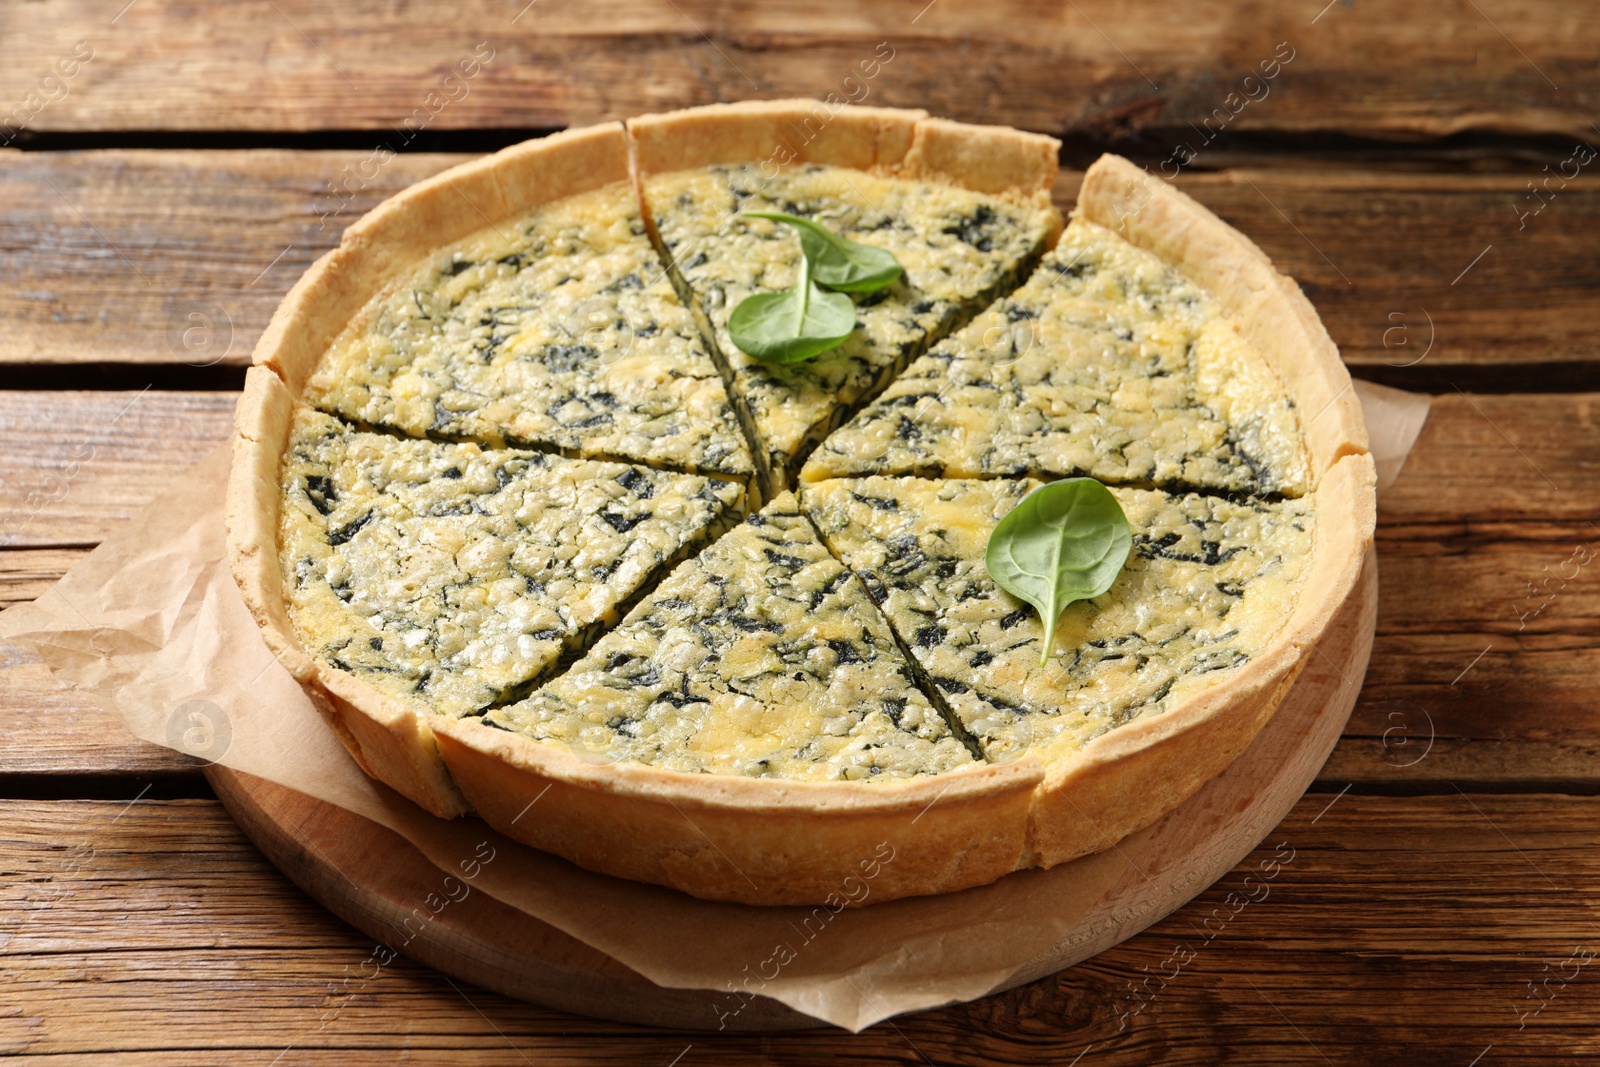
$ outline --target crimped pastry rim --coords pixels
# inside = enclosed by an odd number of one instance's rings
[[[1242,751],[1267,719],[1355,583],[1376,522],[1374,478],[1361,413],[1338,353],[1309,302],[1255,245],[1192,199],[1116,156],[1105,156],[1085,173],[1076,212],[1177,265],[1243,320],[1303,411],[1318,412],[1304,431],[1319,498],[1316,543],[1295,607],[1277,639],[1235,674],[1157,716],[1137,719],[1048,764],[1034,754],[899,783],[801,782],[667,771],[641,764],[589,762],[563,749],[477,723],[422,716],[353,676],[316,662],[300,646],[285,609],[277,545],[279,478],[293,401],[327,346],[363,306],[435,249],[543,202],[649,174],[725,162],[817,113],[815,101],[774,101],[699,108],[567,131],[458,166],[396,194],[355,223],[288,293],[258,344],[239,405],[227,510],[230,565],[270,648],[301,683],[365,770],[440,816],[478,812],[501,831],[594,869],[672,885],[697,895],[749,903],[814,903],[846,872],[783,840],[808,834],[847,858],[907,830],[925,856],[898,859],[876,882],[874,901],[965,888],[1027,866],[1050,866],[1106,847],[1176,807]],[[962,185],[1024,200],[1048,199],[1055,178],[1054,141],[1036,134],[933,120],[921,111],[843,107],[795,158]],[[563,819],[606,826],[663,812],[650,836],[619,845],[615,835],[556,833]],[[953,864],[937,853],[953,849],[973,859]],[[520,815],[541,802],[540,817],[524,823]],[[1006,187],[1006,166],[1020,178]]]

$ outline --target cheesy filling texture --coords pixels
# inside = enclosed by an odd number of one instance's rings
[[[1315,534],[1312,498],[1234,503],[1220,497],[1121,488],[1113,490],[1130,523],[1135,543],[1124,570],[1105,595],[1068,606],[1061,618],[1046,666],[1039,666],[1044,627],[1035,609],[1000,589],[985,570],[984,553],[992,526],[1041,483],[1030,480],[936,480],[872,477],[822,482],[805,488],[802,500],[833,550],[863,580],[942,698],[991,760],[1012,759],[1029,749],[1048,758],[1143,714],[1157,713],[1213,682],[1212,674],[1241,666],[1273,639],[1290,614]]]
[[[639,761],[662,769],[817,781],[903,778],[952,770],[976,761],[912,681],[907,663],[859,580],[830,555],[790,494],[785,494],[675,571],[571,669],[522,702],[490,712],[485,722],[566,747],[589,759]]]
[[[619,459],[698,472],[748,476],[753,464],[719,374],[649,242],[631,187],[618,184],[553,203],[519,219],[494,225],[432,258],[374,303],[330,349],[306,387],[306,402],[347,419],[408,434],[477,440],[490,445],[525,445],[578,457]]]
[[[758,458],[775,487],[787,485],[791,465],[863,400],[876,392],[932,343],[971,317],[980,307],[1022,279],[1040,256],[1055,219],[1052,213],[946,185],[882,177],[843,168],[808,165],[786,168],[770,178],[755,164],[718,166],[645,178],[645,195],[669,262],[728,369],[733,400],[757,441]],[[796,232],[781,223],[741,217],[740,211],[777,211],[812,218],[837,234],[891,251],[906,272],[897,284],[857,299],[857,330],[841,346],[800,365],[775,367],[738,350],[727,331],[728,316],[747,296],[792,287],[802,258]]]
[[[647,177],[644,192],[671,269],[661,267],[631,191],[619,184],[555,203],[439,252],[371,305],[322,360],[297,411],[283,471],[280,552],[292,623],[311,654],[421,711],[483,721],[600,762],[633,761],[668,770],[814,781],[891,781],[1036,754],[1051,760],[1136,717],[1165,711],[1256,656],[1287,622],[1312,551],[1315,497],[1297,414],[1274,373],[1207,293],[1155,257],[1080,219],[1029,277],[1054,222],[1049,212],[947,186],[806,164],[766,179],[753,163]],[[1083,474],[1112,485],[1135,533],[1130,561],[1109,592],[1066,609],[1045,667],[1039,614],[997,587],[983,564],[989,531],[1043,479]],[[840,348],[792,368],[766,365],[737,350],[725,330],[729,313],[747,296],[792,285],[801,253],[793,229],[739,211],[786,211],[895,254],[907,275],[892,287],[857,299],[857,330]],[[745,479],[774,501],[744,522]]]
[[[1300,496],[1311,484],[1296,412],[1272,370],[1207,293],[1153,255],[1092,223],[1076,219],[1028,283],[912,365],[879,399],[817,449],[802,474],[805,481],[860,474],[907,474],[937,477],[1091,476],[1108,483],[1266,495]]]
[[[423,711],[453,716],[472,715],[552,670],[565,649],[617,618],[628,597],[725,527],[742,502],[742,488],[732,483],[614,463],[414,440],[352,430],[335,418],[301,407],[296,413],[283,474],[280,549],[290,617],[305,647],[316,657]]]

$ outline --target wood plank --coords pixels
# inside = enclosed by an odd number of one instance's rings
[[[1594,973],[1586,969],[1600,892],[1600,798],[1475,796],[1453,794],[1426,798],[1308,796],[1253,856],[1195,901],[1131,941],[1079,967],[1001,996],[894,1021],[857,1035],[823,1031],[761,1037],[625,1029],[551,1012],[450,983],[401,957],[381,968],[370,961],[375,946],[316,907],[267,866],[213,801],[0,802],[0,961],[0,1049],[17,1055],[97,1064],[275,1063],[346,1063],[368,1050],[375,1061],[488,1064],[811,1062],[842,1057],[873,1064],[1068,1063],[1089,1048],[1085,1063],[1370,1063],[1433,1062],[1467,1064],[1492,1044],[1494,1064],[1567,1062],[1600,1049],[1592,1021]]]
[[[177,366],[242,365],[281,297],[316,256],[336,244],[342,228],[385,196],[467,157],[441,154],[396,156],[367,181],[360,178],[365,152],[119,151],[29,154],[0,150],[0,196],[9,207],[0,234],[0,308],[0,363],[130,362]],[[1453,367],[1489,374],[1499,364],[1512,388],[1539,387],[1513,365],[1591,367],[1600,359],[1600,349],[1587,325],[1600,315],[1595,263],[1585,235],[1600,226],[1600,179],[1585,175],[1558,190],[1534,217],[1526,184],[1541,175],[1531,163],[1525,173],[1474,176],[1271,168],[1185,175],[1178,184],[1256,240],[1310,295],[1349,362],[1402,386],[1447,389]],[[1069,171],[1056,187],[1062,207],[1071,207],[1081,174]]]
[[[85,695],[64,687],[54,679],[32,648],[0,642],[0,732],[26,742],[7,746],[0,758],[0,772],[10,788],[41,789],[54,781],[53,793],[90,788],[81,782],[86,777],[127,780],[133,793],[147,783],[188,783],[190,793],[203,791],[198,762],[173,750],[138,739],[117,716]],[[11,554],[0,551],[0,560]]]
[[[151,390],[140,393],[0,392],[0,453],[8,457],[0,476],[0,609],[38,596],[117,524],[151,502],[171,480],[231,434],[235,393],[174,393]],[[115,716],[85,696],[59,686],[31,649],[0,643],[0,730],[28,744],[9,747],[0,762],[0,775],[24,777],[84,775],[198,779],[197,763],[187,757],[133,737]]]
[[[1201,0],[1176,17],[1154,0],[1084,8],[1025,0],[979,5],[902,0],[874,6],[827,0],[781,11],[753,1],[665,0],[536,6],[481,0],[454,5],[447,26],[420,9],[368,0],[328,8],[301,0],[234,5],[223,39],[184,9],[145,3],[111,18],[92,0],[54,0],[32,5],[0,39],[0,99],[19,102],[18,120],[35,130],[379,130],[389,135],[410,117],[418,129],[551,128],[718,100],[826,94],[1059,133],[1189,128],[1210,119],[1213,129],[1260,131],[1330,130],[1367,136],[1432,137],[1464,129],[1590,135],[1583,102],[1595,98],[1600,33],[1583,3],[1500,0],[1486,7],[1452,0],[1382,0],[1362,6]],[[81,39],[93,57],[59,88],[44,79]],[[443,80],[476,50],[486,61],[470,80]],[[1276,57],[1290,59],[1265,83],[1243,83]],[[876,55],[893,57],[863,80],[861,65]]]
[[[96,545],[108,529],[151,502],[169,482],[231,436],[235,393],[138,391],[134,392],[0,392],[0,448],[7,459],[0,473],[0,548]]]
[[[1408,557],[1403,542],[1380,536],[1381,588],[1378,633],[1362,693],[1340,744],[1319,776],[1322,783],[1404,788],[1544,789],[1592,793],[1600,789],[1596,755],[1600,750],[1600,714],[1593,683],[1597,642],[1594,624],[1600,601],[1600,584],[1585,570],[1519,632],[1513,605],[1526,612],[1540,603],[1525,593],[1525,582],[1566,558],[1566,546],[1503,552],[1504,545],[1476,546],[1457,558]]]
[[[31,647],[0,642],[0,730],[10,737],[27,738],[27,745],[10,747],[0,759],[0,773],[15,779],[93,775],[152,779],[199,778],[196,761],[165,748],[145,742],[131,735],[119,718],[86,696],[59,685]],[[0,609],[36,598],[89,550],[84,548],[0,549]]]
[[[44,548],[40,549],[11,549],[0,553],[0,612],[13,605],[34,600],[59,579],[69,568],[86,554],[87,550],[79,548]]]
[[[1593,795],[1600,791],[1593,768],[1600,755],[1600,744],[1517,740],[1448,739],[1430,733],[1451,724],[1424,717],[1412,706],[1395,719],[1380,721],[1381,732],[1365,737],[1344,736],[1319,775],[1319,787],[1337,789],[1350,786],[1384,794],[1415,795],[1449,793],[1457,789],[1479,792],[1521,793],[1540,792]]]
[[[1424,428],[1395,485],[1383,495],[1379,508],[1386,524],[1429,523],[1455,525],[1463,535],[1500,520],[1523,522],[1547,520],[1574,525],[1594,535],[1588,524],[1600,517],[1600,501],[1595,492],[1600,470],[1600,394],[1491,396],[1457,394],[1435,397]]]
[[[1547,202],[1528,192],[1544,175],[1532,164],[1522,174],[1484,175],[1262,170],[1238,170],[1185,176],[1177,184],[1250,237],[1308,294],[1348,364],[1377,372],[1389,385],[1450,392],[1451,370],[1500,365],[1506,369],[1505,387],[1517,392],[1553,389],[1517,372],[1516,365],[1580,364],[1600,359],[1600,345],[1587,325],[1600,315],[1595,258],[1585,237],[1600,220],[1600,177],[1585,175],[1570,183],[1551,181]]]
[[[150,501],[167,479],[229,437],[235,393],[0,392],[0,448],[7,457],[8,470],[0,474],[0,516],[7,516],[11,537],[0,545],[96,544],[110,527]],[[1384,493],[1380,506],[1385,529],[1419,525],[1450,525],[1461,531],[1515,529],[1557,542],[1600,516],[1592,491],[1600,460],[1600,395],[1456,396],[1435,397],[1424,428],[1396,483]],[[1548,525],[1507,527],[1486,524],[1537,520]]]
[[[289,287],[320,254],[337,244],[343,228],[385,197],[466,157],[411,154],[394,158],[368,179],[360,168],[368,153],[278,152],[106,152],[33,155],[0,150],[0,201],[7,205],[0,236],[0,320],[8,325],[0,342],[0,362],[120,362],[207,366],[217,364],[246,365],[257,338]]]
[[[1593,791],[1600,783],[1592,771],[1600,741],[1600,705],[1594,697],[1593,662],[1600,639],[1600,581],[1592,564],[1600,534],[1595,472],[1600,469],[1600,430],[1593,422],[1594,395],[1475,396],[1459,394],[1435,398],[1427,422],[1397,481],[1379,499],[1380,608],[1375,648],[1363,690],[1344,738],[1320,776],[1327,784],[1450,789],[1452,783],[1493,788],[1533,787]]]

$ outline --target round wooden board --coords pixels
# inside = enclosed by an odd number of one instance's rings
[[[1282,820],[1312,781],[1341,734],[1356,699],[1370,652],[1377,605],[1377,564],[1370,552],[1356,588],[1281,705],[1254,743],[1225,772],[1165,818],[1117,844],[1128,863],[1116,877],[1091,873],[1087,864],[1070,863],[1033,877],[1097,880],[1098,901],[1065,934],[1002,984],[1004,990],[1041,978],[1104,951],[1171,913],[1235,867]],[[718,993],[708,990],[664,988],[575,938],[478,891],[439,914],[408,946],[406,954],[454,978],[540,1005],[615,1021],[681,1029],[719,1029]],[[265,855],[302,889],[358,929],[385,944],[421,898],[437,886],[439,870],[400,835],[357,815],[264,780],[214,764],[205,772],[226,808]],[[825,1025],[772,1000],[758,996],[727,1022],[730,1030],[800,1029]],[[327,860],[339,856],[337,870]]]

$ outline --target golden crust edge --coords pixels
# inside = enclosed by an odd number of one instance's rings
[[[910,150],[918,122],[928,117],[926,111],[845,105],[831,111],[823,101],[793,98],[716,104],[638,116],[625,121],[635,170],[639,177],[718,164],[771,161],[776,169],[794,163],[817,163],[866,170],[899,165]]]
[[[1311,426],[1303,425],[1317,504],[1317,527],[1309,570],[1281,635],[1231,679],[1165,712],[1109,731],[1059,761],[1045,757],[1046,777],[1030,815],[1028,865],[1051,866],[1099,850],[1152,823],[1187,799],[1243,752],[1271,716],[1303,666],[1305,658],[1354,590],[1373,535],[1376,519],[1376,477],[1362,413],[1347,371],[1317,314],[1293,280],[1282,274],[1253,242],[1190,197],[1118,156],[1107,154],[1086,170],[1074,213],[1105,227],[1179,268],[1216,296],[1272,365],[1302,413],[1313,412]],[[1134,789],[1134,781],[1161,783],[1158,789]]]
[[[888,176],[945,183],[1023,203],[1051,214],[1053,225],[1047,241],[1053,243],[1061,228],[1051,194],[1058,174],[1059,141],[1049,136],[1008,127],[972,125],[931,117],[923,110],[840,105],[834,108],[822,101],[801,98],[712,105],[638,117],[625,121],[639,189],[650,176],[726,163],[755,163],[771,166],[773,175],[792,163],[812,163],[851,168]]]
[[[436,815],[451,818],[470,810],[439,757],[428,724],[408,708],[354,676],[319,664],[305,651],[288,616],[279,557],[278,531],[281,466],[293,420],[294,398],[279,378],[264,367],[252,367],[246,374],[246,388],[236,409],[236,436],[227,492],[226,517],[228,562],[243,601],[260,628],[268,648],[298,682],[362,769]]]
[[[630,180],[626,135],[621,123],[608,123],[525,142],[441,172],[387,199],[348,227],[338,246],[318,259],[291,288],[259,339],[235,415],[236,432],[226,505],[229,565],[242,596],[272,652],[296,678],[362,769],[438,816],[454,817],[470,810],[439,755],[428,721],[357,677],[316,663],[302,646],[287,615],[278,560],[277,528],[281,470],[294,403],[325,351],[375,297],[435,250],[506,218],[560,198]]]
[[[1297,405],[1314,480],[1345,456],[1369,451],[1364,419],[1346,367],[1313,306],[1293,280],[1280,272],[1255,243],[1186,194],[1121,157],[1109,154],[1101,156],[1085,173],[1074,214],[1108,228],[1178,268],[1218,298],[1231,313],[1247,338],[1270,362]]]
[[[1316,491],[1317,518],[1310,565],[1291,613],[1278,637],[1227,681],[1153,717],[1141,718],[1104,734],[1058,761],[1041,754],[1046,773],[1030,812],[1028,865],[1048,867],[1094,852],[1158,820],[1197,792],[1245,750],[1270,719],[1339,611],[1354,593],[1372,541],[1376,518],[1376,469],[1370,456],[1358,453],[1337,461]]]
[[[256,617],[274,651],[307,687],[321,710],[330,717],[341,737],[364,768],[413,798],[429,797],[431,801],[418,800],[438,814],[458,814],[467,808],[458,793],[441,801],[439,794],[457,789],[448,769],[453,759],[465,767],[469,764],[477,765],[470,754],[483,755],[483,751],[465,740],[477,731],[504,733],[477,724],[440,721],[436,754],[442,753],[441,776],[436,779],[421,768],[432,764],[428,759],[417,760],[423,753],[422,737],[426,734],[432,748],[432,731],[411,712],[354,677],[320,668],[311,662],[294,638],[282,608],[281,575],[276,572],[276,466],[268,480],[272,491],[267,498],[271,503],[253,509],[239,504],[238,495],[246,492],[260,499],[255,486],[263,462],[280,463],[283,449],[281,440],[276,450],[266,447],[275,418],[280,418],[287,434],[287,414],[274,415],[273,405],[287,406],[282,400],[267,398],[265,386],[256,388],[255,411],[245,410],[252,394],[248,386],[239,415],[240,434],[235,445],[235,474],[230,478],[229,501],[229,559],[247,603]],[[353,314],[371,298],[370,293],[346,316],[320,346],[313,344],[309,352],[287,349],[286,338],[291,328],[300,319],[341,318],[329,312],[327,303],[317,306],[318,287],[328,288],[349,287],[348,278],[383,269],[385,249],[369,249],[371,243],[393,238],[392,227],[381,225],[386,217],[401,211],[399,205],[410,197],[426,194],[434,200],[442,196],[442,188],[456,181],[476,176],[481,179],[482,172],[490,170],[497,156],[463,165],[411,188],[388,201],[351,228],[354,234],[333,251],[318,261],[284,301],[257,348],[256,364],[269,369],[291,388],[303,383],[322,351]],[[890,899],[894,897],[941,891],[989,882],[1012,867],[1061,861],[1069,851],[1036,835],[1030,819],[1029,840],[1020,842],[1016,833],[993,834],[993,822],[987,827],[988,837],[950,831],[950,825],[967,826],[968,819],[955,819],[941,802],[938,820],[929,820],[930,825],[938,823],[946,833],[939,834],[945,851],[954,850],[959,856],[971,856],[975,846],[979,855],[952,875],[948,867],[929,871],[926,856],[938,853],[939,849],[917,851],[925,858],[914,864],[901,864],[897,878],[883,884],[875,899]],[[1097,761],[1083,759],[1081,754],[1072,762],[1085,764],[1078,772],[1046,775],[1036,760],[1030,757],[1002,767],[1008,769],[1005,775],[988,774],[999,768],[992,766],[970,772],[956,772],[981,783],[980,787],[965,786],[955,792],[953,800],[967,803],[972,811],[984,810],[991,815],[1014,810],[1019,796],[1030,795],[1036,786],[1046,795],[1064,796],[1070,781],[1089,782],[1095,766],[1131,758],[1127,751],[1112,756],[1111,740],[1122,750],[1136,743],[1133,734],[1122,734],[1129,726],[1103,736],[1108,741]],[[722,899],[769,903],[786,902],[813,902],[814,898],[806,895],[818,887],[814,884],[807,888],[796,882],[775,890],[778,896],[762,893],[759,902],[737,886],[728,889],[729,873],[723,870],[720,877],[706,878],[706,870],[715,873],[716,865],[699,864],[692,858],[704,849],[705,835],[699,828],[690,827],[692,833],[685,839],[680,829],[680,847],[658,855],[655,862],[658,869],[665,872],[665,877],[645,876],[645,880],[659,881],[699,895]],[[1248,682],[1270,691],[1268,696],[1255,701],[1241,700],[1236,704],[1255,708],[1254,728],[1249,730],[1245,744],[1267,719],[1289,681],[1287,672],[1297,668],[1297,660],[1282,667],[1284,676],[1269,686],[1265,684],[1273,657],[1263,656],[1246,669],[1245,674],[1199,699],[1185,720],[1204,721],[1217,715],[1215,704],[1224,704],[1223,695],[1232,692],[1242,693]],[[867,809],[849,812],[856,833],[853,839],[859,844],[878,836],[889,820],[906,816],[912,789],[890,796],[880,792],[874,801],[895,800],[899,804],[868,804]],[[550,775],[541,788],[559,786],[593,796],[609,796],[622,801],[622,810],[627,810],[637,796],[625,790],[596,788],[596,780],[581,777],[571,780],[571,769],[547,768]],[[1221,227],[1263,264],[1273,277],[1293,288],[1293,283],[1279,275],[1254,245],[1176,190],[1168,190],[1181,201],[1158,200],[1165,211],[1198,211]],[[750,833],[752,826],[750,820],[766,818],[763,808],[749,804],[756,795],[742,796],[737,806],[723,809],[726,824]],[[504,773],[525,772],[533,775],[532,781],[538,781],[545,772],[536,761],[522,763],[501,759],[493,766]],[[1306,317],[1325,340],[1326,335],[1309,304],[1295,287],[1292,297],[1298,297],[1305,309],[1291,309],[1303,329],[1308,329]],[[608,126],[556,136],[577,140],[585,138],[614,139],[621,127]],[[1172,724],[1165,725],[1160,736],[1142,738],[1144,748],[1183,734],[1176,719]],[[671,796],[682,783],[665,783],[657,778],[653,787],[657,809],[662,796]],[[1080,210],[1092,211],[1096,200],[1086,174],[1084,194],[1080,198]],[[264,576],[263,565],[271,563],[279,594],[276,598],[266,595],[273,584]],[[391,255],[391,270],[403,270],[416,260],[415,254],[407,258]],[[517,155],[538,156],[531,150],[544,142],[533,142],[506,151]],[[1363,431],[1358,439],[1342,442],[1347,452],[1364,450],[1365,440]],[[1198,270],[1186,260],[1179,260],[1185,269],[1193,271],[1204,285],[1208,279],[1203,270]],[[1321,626],[1325,627],[1341,600],[1330,606],[1324,605]],[[859,791],[846,791],[833,784],[818,786],[840,795],[859,795]],[[496,196],[505,196],[496,176],[489,184]],[[705,776],[679,776],[691,779],[696,788],[706,784]],[[468,231],[481,228],[480,219],[467,218]],[[1109,167],[1099,176],[1102,180],[1129,177],[1109,173]],[[1006,854],[1014,854],[1016,858],[1009,868],[1000,864]],[[785,796],[804,783],[785,783]],[[1169,805],[1139,825],[1147,824],[1175,805]],[[1228,298],[1237,295],[1229,290],[1218,294],[1227,302],[1238,303]],[[670,776],[671,772],[656,771],[647,768],[648,776]],[[684,862],[673,864],[666,861],[672,856],[684,856]],[[1359,408],[1355,407],[1355,427],[1361,431]],[[526,739],[519,739],[524,745],[550,749]],[[943,790],[949,776],[938,776],[936,780]],[[1340,424],[1349,420],[1348,409],[1340,412]],[[434,240],[433,245],[447,244],[454,237]],[[1194,785],[1195,790],[1213,775],[1207,775]],[[799,817],[815,815],[814,805]],[[773,783],[748,782],[756,787],[766,787]],[[1345,585],[1346,593],[1354,581],[1353,573]],[[569,195],[582,189],[567,189],[559,195]],[[781,844],[774,855],[786,855]],[[698,802],[692,795],[686,802],[693,805]],[[1337,402],[1341,394],[1335,394],[1329,405]],[[1368,522],[1366,538],[1370,541],[1370,526]],[[270,551],[262,552],[262,545],[270,546]],[[1339,456],[1332,456],[1331,463],[1337,463]],[[1287,647],[1288,642],[1282,641],[1277,647]],[[839,806],[837,801],[822,808]],[[263,542],[263,531],[271,535]],[[1308,600],[1303,591],[1301,605]],[[1276,352],[1269,346],[1263,346],[1268,352]],[[1170,262],[1174,261],[1170,255],[1163,255]],[[241,531],[236,539],[235,526]],[[1131,824],[1128,832],[1139,827]],[[1314,565],[1322,562],[1320,554]],[[298,356],[302,365],[294,364]],[[1226,765],[1226,759],[1215,770]],[[516,825],[513,818],[507,825]],[[1320,453],[1314,450],[1314,460]],[[1336,350],[1332,358],[1337,362]],[[520,836],[513,830],[511,836]]]
[[[619,122],[563,132],[515,145],[494,154],[449,168],[386,199],[346,229],[339,245],[318,259],[284,297],[255,348],[252,363],[272,368],[297,398],[329,345],[356,321],[374,298],[401,279],[432,252],[485,228],[554,200],[630,180],[626,134]]]
[[[283,598],[277,539],[278,483],[294,403],[279,379],[265,369],[253,367],[247,371],[245,387],[235,410],[235,431],[225,503],[226,552],[229,565],[244,602],[260,628],[270,650],[298,681],[304,682],[313,672],[313,663],[295,638]]]
[[[871,902],[957,890],[991,882],[1014,869],[1024,850],[1027,808],[1043,772],[1036,760],[1025,759],[1009,765],[979,765],[937,776],[851,789],[836,783],[813,783],[674,772],[639,764],[589,763],[570,751],[472,721],[443,722],[437,729],[441,753],[478,814],[503,834],[601,873],[663,885],[706,899],[761,905],[819,904],[832,895],[850,897],[849,878],[868,876]]]

